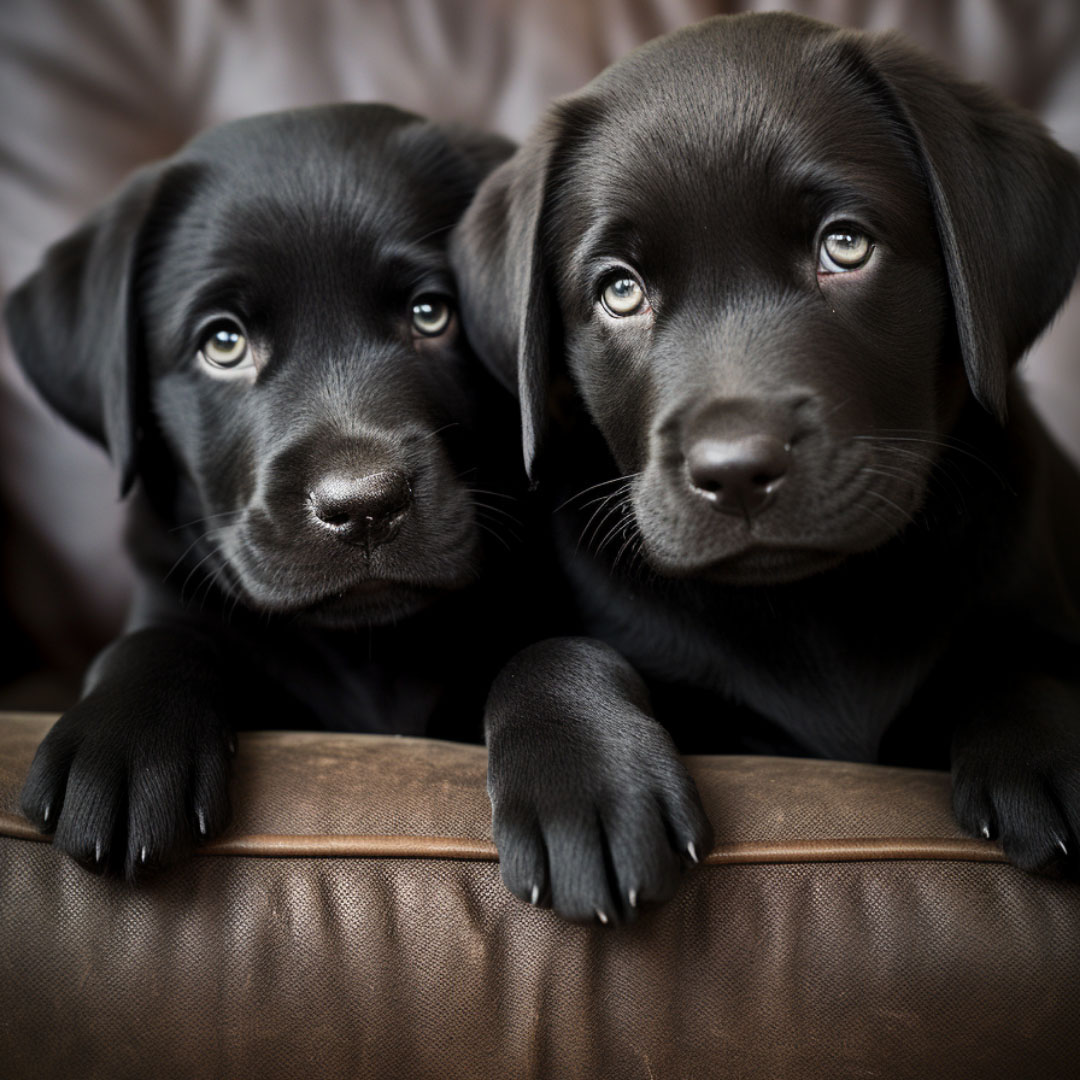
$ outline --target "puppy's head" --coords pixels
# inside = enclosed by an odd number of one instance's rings
[[[469,352],[459,329],[454,283],[446,255],[447,238],[484,175],[510,152],[506,142],[434,125],[392,108],[342,106],[263,116],[228,124],[197,138],[175,157],[145,169],[79,231],[50,250],[41,269],[10,298],[6,314],[17,355],[32,380],[59,412],[110,449],[127,490],[138,477],[148,498],[190,551],[183,558],[258,610],[299,612],[324,625],[390,621],[475,578],[481,548],[472,489],[502,482],[476,474],[477,466],[497,456],[479,443],[505,436],[498,413],[514,411]]]
[[[519,390],[528,467],[544,438],[546,397],[551,376],[566,370],[629,486],[644,555],[661,572],[746,583],[797,579],[878,545],[902,529],[922,502],[937,447],[969,397],[1003,419],[1009,371],[1065,299],[1080,256],[1080,176],[1076,163],[1030,118],[983,89],[961,82],[895,37],[844,32],[792,15],[717,18],[647,45],[553,108],[521,150],[486,181],[453,240],[466,328],[488,365]]]

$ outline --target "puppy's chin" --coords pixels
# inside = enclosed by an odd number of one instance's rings
[[[740,555],[709,565],[699,576],[719,584],[744,585],[778,585],[798,581],[834,568],[842,563],[848,557],[845,553],[799,549],[751,548]]]
[[[390,624],[418,613],[436,601],[446,590],[420,587],[385,581],[368,581],[299,609],[295,612],[298,621],[317,628],[346,630],[367,626]]]
[[[646,541],[642,554],[652,569],[664,576],[683,579],[699,579],[717,584],[757,586],[785,584],[798,581],[832,569],[844,562],[849,554],[842,552],[793,547],[749,546],[729,556],[708,560],[652,550]]]
[[[261,614],[287,616],[302,624],[327,629],[353,629],[394,623],[420,612],[446,594],[464,586],[467,582],[427,585],[374,579],[341,586],[336,591],[318,593],[252,590],[240,583],[238,588],[248,608]]]

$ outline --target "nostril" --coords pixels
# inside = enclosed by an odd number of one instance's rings
[[[340,526],[350,522],[350,515],[344,511],[337,511],[316,505],[316,515],[325,523],[332,526]]]

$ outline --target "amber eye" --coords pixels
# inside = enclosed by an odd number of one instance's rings
[[[203,341],[200,351],[203,358],[212,366],[224,369],[236,369],[251,359],[247,338],[242,327],[232,319],[220,319],[211,324]]]
[[[601,294],[601,302],[609,314],[616,317],[625,317],[639,312],[645,305],[645,291],[637,279],[625,273],[621,273],[609,280]]]
[[[452,306],[444,297],[433,295],[420,296],[413,302],[411,310],[412,325],[421,335],[427,337],[436,337],[445,332],[449,325],[453,314]]]
[[[840,227],[828,232],[821,241],[818,270],[830,273],[838,273],[857,269],[862,266],[869,260],[874,248],[873,242],[866,234],[847,227]]]

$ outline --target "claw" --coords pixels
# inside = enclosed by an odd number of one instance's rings
[[[207,827],[205,814],[202,808],[197,809],[197,818],[199,833],[203,836],[207,836]]]
[[[1058,838],[1057,843],[1063,854],[1067,856],[1068,854],[1068,849],[1067,845],[1064,840]]]
[[[49,820],[51,812],[51,803],[45,805],[43,812],[42,819],[43,817],[43,823],[47,824]]]
[[[638,894],[636,889],[632,888],[628,892],[628,900],[630,908],[637,908]]]
[[[602,924],[607,925],[609,921],[608,916],[603,911],[599,909],[595,909],[596,916]]]
[[[540,894],[539,885],[534,883],[532,887],[530,898],[530,903],[535,907],[538,903]]]
[[[102,843],[100,839],[95,842],[95,862],[99,864],[102,860],[103,851],[102,850]]]
[[[147,860],[147,850],[146,846],[142,846],[140,852],[140,862],[145,864]]]
[[[984,839],[989,840],[991,835],[990,829],[988,825],[984,824],[980,830],[981,835]]]
[[[235,736],[232,734],[227,735],[227,748],[230,754],[235,754],[237,749],[237,744]]]
[[[694,842],[690,841],[687,845],[687,850],[690,858],[695,864],[699,862],[699,859]]]

